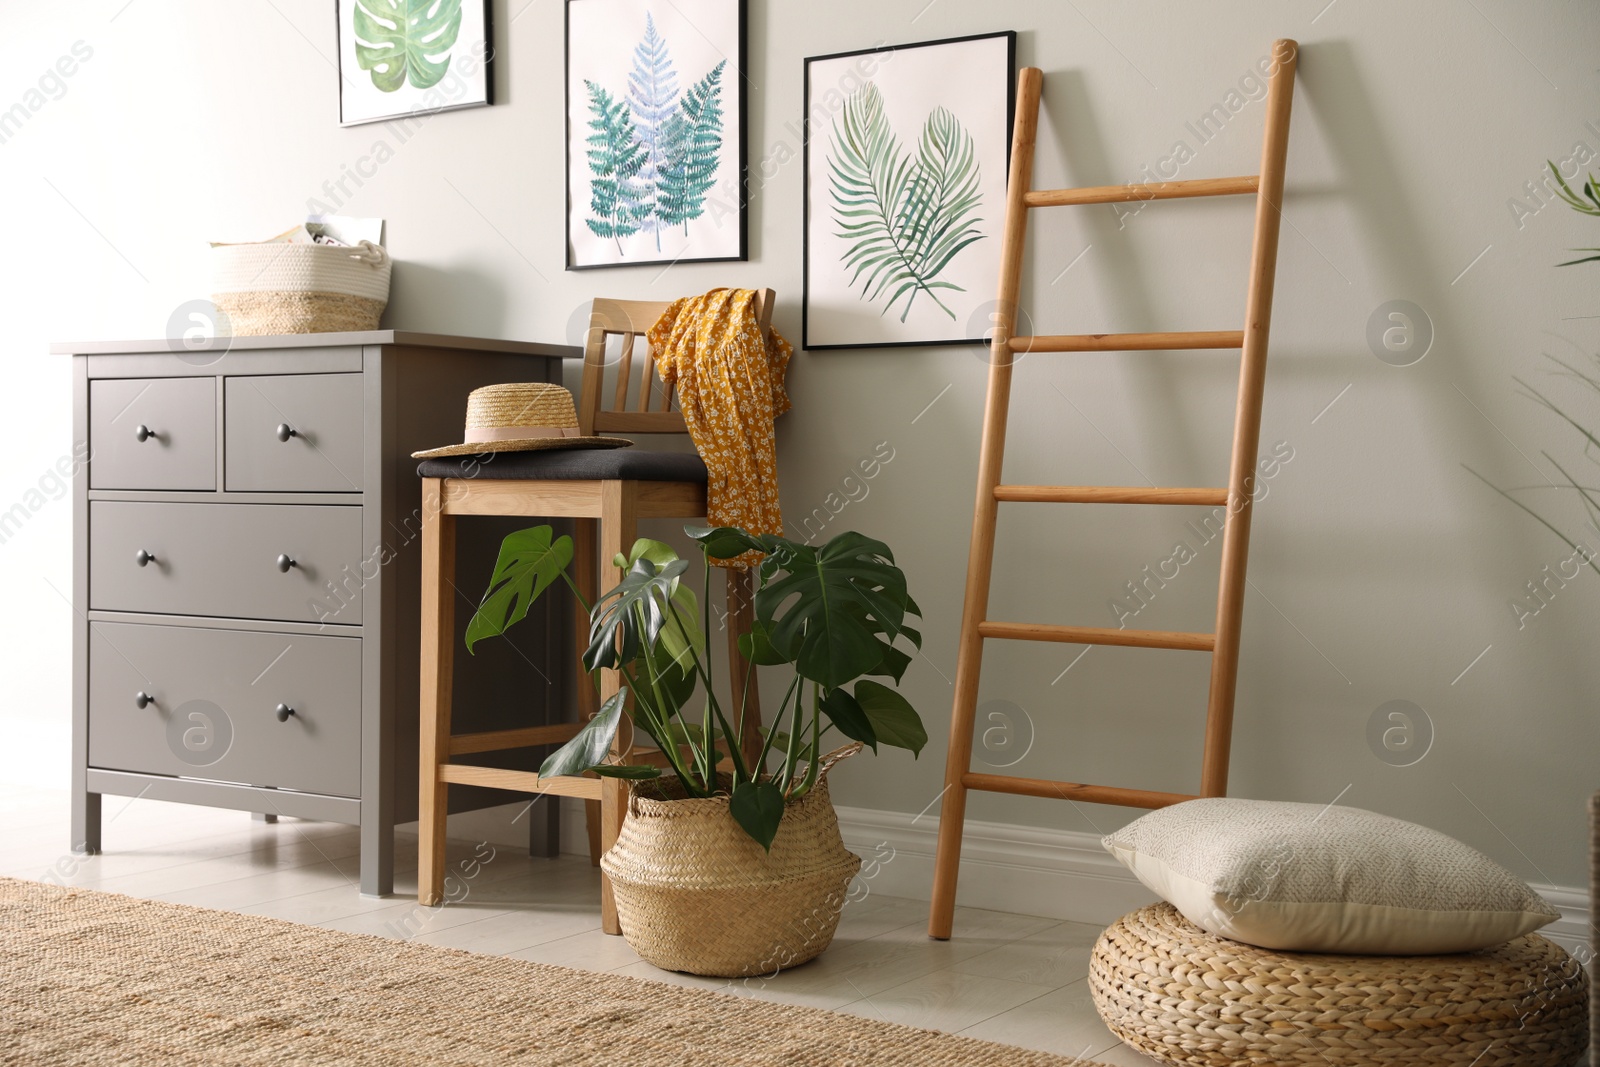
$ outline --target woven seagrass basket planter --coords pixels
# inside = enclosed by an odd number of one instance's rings
[[[766,852],[731,818],[728,797],[667,799],[665,780],[634,785],[627,818],[617,842],[602,858],[602,868],[612,881],[622,932],[628,944],[644,959],[663,969],[717,977],[752,976],[802,964],[820,954],[833,939],[851,880],[862,861],[844,848],[824,776],[809,794],[787,808],[770,851]]]
[[[228,332],[236,336],[362,331],[376,329],[389,297],[392,262],[383,247],[364,242],[355,247],[279,243],[218,245],[212,247],[212,303],[228,318]]]
[[[1102,934],[1092,953],[1089,981],[1096,1008],[1108,1027],[1129,1046],[1161,1063],[1189,1067],[1233,1067],[1248,1064],[1330,1067],[1572,1067],[1587,1045],[1588,980],[1581,966],[1561,948],[1537,935],[1524,936],[1492,949],[1460,955],[1401,957],[1296,954],[1265,950],[1219,938],[1197,928],[1168,904],[1157,904],[1125,916]]]

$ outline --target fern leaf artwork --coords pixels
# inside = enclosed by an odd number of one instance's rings
[[[885,302],[880,314],[887,314],[904,297],[899,320],[905,322],[918,295],[924,294],[953,321],[956,314],[938,298],[937,290],[966,291],[940,276],[962,250],[985,237],[977,225],[984,220],[975,214],[981,206],[980,173],[972,137],[949,110],[936,107],[923,126],[914,156],[906,153],[889,124],[878,87],[869,81],[846,100],[839,118],[834,120],[828,166],[836,236],[848,243],[839,260],[851,274],[850,287],[860,283],[862,300]]]
[[[588,228],[599,237],[614,239],[621,253],[621,238],[637,233],[651,209],[646,202],[647,190],[639,176],[646,162],[646,150],[637,137],[635,125],[626,101],[616,99],[602,87],[585,80],[589,96],[591,118],[588,126],[593,132],[586,139],[586,153],[591,173],[591,215],[586,221]]]
[[[704,215],[705,195],[714,185],[721,157],[723,120],[721,101],[721,80],[727,61],[722,61],[685,93],[678,110],[668,121],[664,129],[665,165],[657,177],[656,216],[666,226],[682,225],[684,234],[688,234],[688,222]]]
[[[627,100],[632,112],[636,135],[645,152],[645,161],[639,176],[650,209],[642,221],[642,229],[656,236],[656,249],[660,249],[660,231],[664,222],[654,210],[654,202],[663,172],[667,167],[668,127],[678,113],[679,90],[677,77],[665,39],[658,32],[652,15],[647,12],[645,35],[634,50],[633,66],[628,76]]]
[[[416,89],[428,89],[437,84],[447,72],[462,23],[462,0],[355,0],[352,24],[355,36],[355,51],[360,68],[369,72],[375,87],[384,92],[396,92],[409,81]]]

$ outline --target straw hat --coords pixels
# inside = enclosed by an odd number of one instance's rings
[[[581,436],[574,403],[570,392],[561,386],[547,383],[505,383],[478,388],[469,395],[464,443],[413,453],[413,458],[429,458],[531,450],[610,448],[631,446],[633,442],[625,439],[599,436]]]

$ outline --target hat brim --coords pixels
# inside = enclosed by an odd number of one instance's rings
[[[465,443],[412,453],[412,458],[423,459],[486,454],[500,452],[516,452],[546,450],[607,449],[633,446],[634,442],[626,439],[600,436],[583,437],[552,437],[485,442]]]

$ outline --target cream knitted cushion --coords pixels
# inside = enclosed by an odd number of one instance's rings
[[[1560,915],[1514,874],[1467,845],[1427,828],[1356,808],[1208,797],[1153,811],[1103,839],[1104,846],[1145,884],[1202,929],[1225,938],[1280,951],[1401,955],[1463,952],[1492,946],[1542,927]]]

